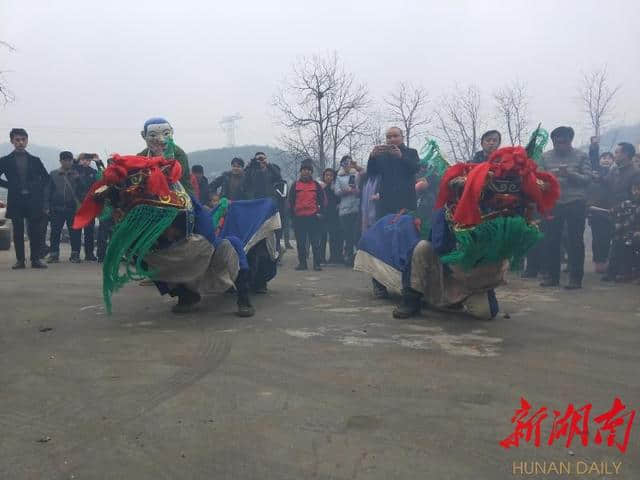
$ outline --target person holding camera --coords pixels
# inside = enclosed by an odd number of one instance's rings
[[[358,187],[363,169],[348,154],[342,157],[336,179],[333,186],[334,193],[341,199],[338,205],[338,212],[343,235],[344,247],[344,265],[352,267],[354,262],[355,250],[359,234],[358,223],[358,218],[360,207],[360,190]]]
[[[79,180],[80,188],[78,197],[81,203],[88,192],[91,186],[97,180],[98,174],[98,170],[91,167],[91,163],[94,162],[98,168],[102,163],[97,154],[93,153],[79,153],[77,163],[73,166],[79,173]],[[84,236],[84,252],[86,261],[98,261],[94,253],[95,249],[95,221],[91,221],[88,225],[83,228],[81,232]]]
[[[571,290],[581,288],[584,271],[585,250],[584,239],[587,193],[592,177],[591,163],[586,154],[572,147],[574,132],[572,127],[562,126],[553,130],[550,134],[554,149],[544,153],[540,167],[554,174],[560,183],[561,192],[550,218],[544,221],[545,245],[547,264],[545,271],[547,277],[540,285],[544,287],[552,287],[559,286],[561,258],[561,246],[563,229],[566,223],[568,237],[567,246],[569,265],[569,281],[565,288]]]
[[[267,156],[264,152],[257,152],[245,171],[245,187],[250,199],[256,199],[270,197],[274,199],[278,203],[275,190],[276,186],[282,183],[282,179],[280,169],[277,165],[269,163]]]
[[[419,158],[416,150],[405,146],[403,131],[398,127],[390,127],[386,133],[386,144],[376,146],[371,153],[367,165],[367,174],[369,178],[379,177],[378,193],[373,196],[372,200],[376,201],[376,219],[380,219],[386,215],[398,213],[403,210],[415,210],[417,205],[417,197],[415,189],[415,177],[419,169]],[[384,298],[388,296],[387,289],[376,280],[372,278],[374,298]]]

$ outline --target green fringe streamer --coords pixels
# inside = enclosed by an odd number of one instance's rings
[[[457,264],[467,271],[481,264],[498,262],[508,258],[511,265],[517,268],[528,251],[542,236],[537,227],[528,224],[522,216],[513,217],[498,217],[480,224],[473,228],[454,230],[457,244],[456,249],[451,252],[440,257],[441,262],[447,264]]]
[[[530,158],[534,160],[536,164],[540,164],[544,150],[548,142],[549,136],[548,132],[539,125],[536,129],[532,134],[528,144],[526,148],[528,154]]]
[[[163,153],[163,157],[166,159],[171,159],[175,158],[175,151],[176,145],[174,141],[173,142],[173,138],[169,137],[166,141],[165,147]]]
[[[139,205],[130,211],[115,227],[106,252],[103,265],[103,296],[107,312],[111,315],[112,307],[111,298],[114,292],[131,280],[140,280],[151,277],[153,273],[143,266],[143,259],[149,252],[160,236],[172,223],[178,214],[178,209],[166,207],[156,207],[148,205]],[[121,274],[121,264],[125,265],[125,271]]]
[[[426,175],[430,176],[434,175],[441,178],[449,165],[443,156],[437,143],[434,139],[427,139],[425,145],[421,148],[419,158],[420,158],[419,165],[422,166],[426,166]]]
[[[107,220],[111,217],[113,212],[113,208],[111,204],[106,202],[105,201],[102,211],[98,217],[101,222]]]
[[[226,197],[222,197],[219,202],[219,204],[212,217],[212,221],[213,223],[214,229],[217,229],[221,218],[226,215],[228,208],[229,202]]]

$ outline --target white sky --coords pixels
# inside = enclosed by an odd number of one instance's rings
[[[15,45],[17,52],[0,51],[0,70],[11,70],[5,75],[17,100],[0,111],[0,131],[17,125],[28,129],[32,142],[80,151],[133,153],[144,146],[138,133],[145,118],[158,115],[168,117],[176,131],[176,142],[187,150],[223,146],[226,140],[218,122],[222,116],[239,112],[243,117],[237,133],[237,143],[276,143],[278,128],[274,123],[271,100],[279,84],[299,56],[336,50],[350,71],[367,84],[376,101],[402,80],[423,84],[434,99],[456,84],[476,83],[483,91],[485,112],[492,111],[490,91],[516,77],[529,83],[532,122],[543,121],[547,127],[571,123],[583,137],[588,134],[576,91],[583,71],[607,63],[612,80],[623,85],[616,109],[618,124],[640,121],[640,0],[502,1],[498,0],[454,1],[277,1],[183,1],[0,0],[0,38]]]

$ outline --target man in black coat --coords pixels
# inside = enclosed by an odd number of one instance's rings
[[[90,188],[97,179],[98,175],[98,171],[91,167],[91,162],[95,162],[96,166],[102,163],[97,154],[93,153],[80,153],[74,168],[79,174],[77,197],[80,203],[84,199]],[[88,225],[83,228],[84,238],[85,261],[98,261],[94,253],[95,249],[95,220],[92,220]]]
[[[376,146],[370,155],[367,165],[367,177],[380,176],[379,196],[376,206],[376,215],[378,219],[388,214],[396,213],[403,209],[410,210],[415,210],[417,201],[415,185],[419,159],[417,150],[405,147],[403,131],[397,127],[391,127],[386,133],[386,145]]]
[[[403,209],[410,210],[417,210],[417,198],[415,188],[419,159],[417,151],[405,146],[403,131],[397,127],[390,127],[386,133],[386,145],[376,146],[370,155],[367,165],[367,176],[371,178],[376,176],[380,177],[379,190],[375,209],[377,220],[388,214],[394,214]],[[375,298],[386,298],[388,294],[386,287],[373,278],[373,293]]]
[[[199,191],[200,197],[199,195],[198,201],[203,205],[208,205],[210,201],[209,183],[208,180],[204,174],[204,169],[202,165],[193,165],[191,168],[191,172],[196,179],[198,183]]]
[[[48,268],[40,260],[43,243],[42,224],[46,217],[48,209],[48,199],[49,175],[39,158],[29,154],[26,150],[28,142],[28,133],[23,129],[15,128],[10,131],[10,140],[14,147],[14,151],[5,157],[0,158],[0,186],[8,189],[7,209],[6,216],[12,220],[13,232],[13,239],[15,247],[17,261],[12,269],[25,269],[24,228],[25,219],[27,223],[31,254],[31,263],[33,268]],[[3,174],[7,180],[2,179]]]
[[[278,205],[278,198],[276,198],[276,188],[282,181],[280,169],[278,165],[269,162],[267,156],[264,152],[257,152],[247,168],[245,170],[245,188],[250,198],[255,199],[271,197]]]

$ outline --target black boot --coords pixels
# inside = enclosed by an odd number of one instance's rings
[[[46,269],[48,268],[46,264],[42,263],[40,259],[33,259],[31,262],[31,267],[35,269]]]
[[[250,302],[249,297],[246,293],[245,295],[239,295],[237,303],[238,309],[236,315],[240,317],[252,317],[255,313],[255,309]]]
[[[568,284],[564,286],[565,289],[570,290],[581,289],[582,287],[582,281],[578,279],[571,279],[570,277]]]
[[[372,279],[373,290],[373,294],[374,298],[379,299],[385,299],[389,297],[387,289],[383,284],[374,279]]]
[[[178,303],[171,308],[172,312],[178,314],[190,313],[197,310],[197,304],[200,302],[201,298],[200,294],[182,286],[177,288],[172,292],[172,296],[178,296]]]
[[[238,293],[238,298],[237,302],[238,308],[236,315],[240,317],[252,317],[255,313],[255,308],[251,305],[249,297],[249,286],[250,272],[247,270],[240,270],[236,279],[235,286]]]
[[[18,260],[12,267],[13,270],[25,269],[26,268],[25,261],[23,260]]]
[[[392,314],[394,318],[403,319],[411,317],[420,313],[421,307],[421,294],[418,292],[410,288],[404,288],[402,292],[402,297],[400,305],[394,309]]]

